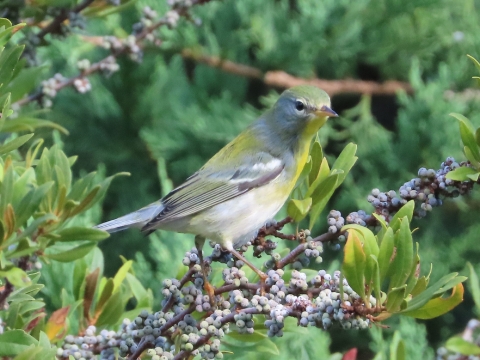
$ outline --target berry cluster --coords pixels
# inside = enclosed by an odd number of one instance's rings
[[[471,163],[467,162],[457,163],[454,158],[448,157],[445,161],[441,163],[440,169],[436,170],[432,169],[420,168],[418,172],[418,177],[412,179],[401,186],[397,194],[394,190],[385,193],[381,192],[377,189],[372,190],[371,196],[369,194],[368,201],[375,207],[376,213],[384,217],[387,222],[390,221],[394,213],[409,200],[414,200],[420,204],[420,209],[415,212],[416,216],[420,217],[424,217],[428,211],[431,211],[433,207],[439,206],[443,204],[443,199],[447,197],[456,197],[467,193],[473,188],[473,181],[463,182],[447,179],[446,176],[450,171],[462,166],[469,167]]]
[[[418,172],[418,177],[412,179],[404,183],[397,192],[393,190],[382,192],[376,188],[372,190],[367,199],[373,206],[377,215],[388,223],[399,209],[410,200],[414,200],[420,205],[415,212],[415,216],[420,217],[425,217],[427,213],[435,207],[442,206],[444,198],[453,198],[469,193],[473,187],[474,181],[468,181],[463,182],[447,179],[446,175],[451,171],[461,166],[470,167],[470,163],[467,161],[457,163],[453,157],[448,157],[445,161],[441,163],[440,169],[436,170],[432,169],[420,168]],[[377,226],[378,223],[376,218],[362,210],[351,213],[344,219],[339,211],[331,210],[327,218],[328,228],[328,232],[334,234],[338,233],[344,224],[357,224],[363,226]],[[341,242],[346,240],[344,234],[340,234],[337,240]]]
[[[69,334],[65,337],[63,346],[57,349],[57,358],[63,359],[63,358],[67,359],[71,356],[77,360],[88,360],[96,358],[96,354],[100,354],[100,360],[114,360],[115,356],[113,348],[118,346],[120,334],[114,331],[103,330],[97,335],[95,326],[89,326],[85,331],[84,336],[79,336],[75,337]]]

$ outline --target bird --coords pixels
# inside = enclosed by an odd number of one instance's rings
[[[310,85],[298,85],[285,90],[279,97],[274,105],[225,146],[184,182],[161,199],[136,211],[96,226],[96,228],[112,233],[130,228],[138,228],[146,235],[158,229],[195,235],[195,240],[202,267],[203,261],[201,248],[206,239],[220,245],[222,249],[231,253],[250,267],[264,280],[267,276],[236,250],[255,238],[259,230],[266,224],[271,221],[287,200],[295,185],[307,161],[312,140],[329,117],[338,117],[337,113],[331,109],[331,103],[328,94],[320,88]]]

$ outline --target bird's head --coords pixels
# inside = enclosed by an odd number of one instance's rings
[[[281,128],[297,135],[312,136],[324,125],[328,117],[338,117],[337,113],[330,108],[330,98],[326,92],[314,86],[308,85],[300,85],[291,88],[283,92],[274,106],[273,111],[276,124]]]

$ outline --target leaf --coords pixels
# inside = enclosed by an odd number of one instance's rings
[[[385,233],[383,237],[382,241],[380,245],[378,259],[380,275],[380,280],[381,284],[385,280],[389,273],[390,266],[393,261],[394,243],[394,237],[393,230],[390,226]]]
[[[368,256],[371,254],[378,256],[379,250],[378,244],[372,231],[365,227],[355,224],[345,225],[342,229],[342,231],[351,229],[361,234],[360,240],[363,240],[363,246],[366,256]]]
[[[477,145],[475,139],[474,133],[475,131],[472,124],[470,122],[466,117],[460,114],[456,113],[451,113],[450,115],[457,119],[459,122],[460,129],[460,133],[464,146],[468,148],[472,153],[476,161],[480,161],[480,153]]]
[[[97,244],[93,242],[89,242],[84,244],[83,244],[65,251],[57,253],[48,253],[43,255],[52,260],[63,262],[70,262],[81,258],[88,254]]]
[[[415,203],[412,199],[405,204],[399,210],[394,216],[390,222],[389,226],[393,229],[394,233],[398,230],[400,229],[400,220],[406,216],[407,216],[409,224],[412,221],[414,209],[415,209]]]
[[[408,309],[402,314],[419,319],[431,319],[442,315],[448,312],[454,308],[463,301],[464,289],[461,283],[456,285],[452,292],[451,296],[447,298],[438,297],[430,300],[424,305],[416,310],[408,311]]]
[[[414,260],[413,255],[413,241],[409,226],[409,222],[406,215],[401,221],[400,228],[395,235],[394,246],[395,256],[393,262],[391,263],[392,273],[390,283],[390,289],[403,286],[411,273]]]
[[[467,53],[467,57],[471,60],[472,60],[472,61],[477,69],[480,71],[480,63],[472,56],[468,54]]]
[[[421,276],[417,281],[414,287],[410,293],[410,295],[414,298],[420,294],[427,288],[428,282],[427,278],[425,276]]]
[[[61,339],[67,330],[67,323],[66,325],[67,317],[71,306],[67,306],[54,311],[45,325],[45,333],[47,334],[48,338],[51,342],[55,342]]]
[[[105,304],[102,311],[97,320],[95,324],[97,327],[112,326],[116,324],[120,319],[123,313],[125,306],[125,301],[122,297],[122,292],[118,291],[118,292],[114,293]]]
[[[116,292],[119,288],[133,264],[133,260],[128,260],[130,261],[125,262],[122,266],[117,272],[113,279],[114,283],[114,292]]]
[[[94,271],[88,274],[85,279],[85,289],[83,297],[84,298],[83,307],[83,315],[86,320],[90,323],[90,310],[92,303],[93,303],[98,281],[99,280],[100,268],[96,268]]]
[[[401,338],[400,332],[399,331],[395,331],[390,348],[390,360],[405,360],[406,358],[406,351],[404,342]]]
[[[451,280],[456,277],[457,277],[458,273],[453,273],[446,275],[440,279],[431,286],[408,302],[407,307],[403,312],[416,310],[420,308],[424,305],[434,296],[435,292]]]
[[[93,228],[77,227],[69,227],[71,228],[62,229],[56,233],[60,236],[56,241],[66,242],[83,240],[90,241],[100,241],[105,239],[109,237],[109,233],[105,231]]]
[[[334,174],[329,176],[323,181],[319,185],[314,191],[311,196],[312,200],[312,209],[310,213],[310,221],[309,228],[311,229],[315,223],[323,209],[324,209],[328,201],[331,197],[335,189],[339,174]]]
[[[137,300],[137,307],[141,306],[144,307],[152,307],[153,298],[151,298],[151,292],[145,289],[139,280],[131,273],[127,273],[126,279],[130,289],[133,294]]]
[[[20,147],[33,137],[34,134],[27,134],[18,137],[7,143],[1,146],[0,147],[0,155],[8,153]]]
[[[310,152],[311,160],[311,169],[309,173],[309,185],[311,186],[317,178],[319,174],[320,167],[323,160],[323,151],[320,143],[319,143],[317,139],[313,144]]]
[[[472,355],[480,355],[480,347],[473,343],[466,340],[459,336],[454,336],[447,340],[445,346],[449,351],[463,355],[467,356]]]
[[[0,53],[0,83],[4,86],[9,82],[12,76],[21,54],[25,46],[17,45]]]
[[[114,284],[113,279],[108,279],[102,291],[99,299],[96,305],[95,310],[95,318],[98,318],[99,315],[103,309],[105,304],[110,298],[113,292],[114,288]]]
[[[332,167],[332,171],[335,170],[340,170],[343,172],[339,176],[339,178],[337,183],[337,187],[341,185],[347,175],[357,160],[358,159],[355,155],[357,149],[357,145],[353,143],[349,143],[342,151],[339,156],[336,160]]]
[[[19,205],[16,210],[17,216],[17,226],[23,226],[28,219],[32,216],[34,212],[38,211],[38,206],[39,208],[41,202],[48,192],[53,185],[53,180],[42,185],[35,189],[30,190],[25,197],[21,200]],[[52,214],[49,215],[52,216],[52,220],[55,216]],[[38,220],[36,218],[35,222]]]
[[[476,129],[475,134],[475,139],[478,146],[480,146],[480,127]]]
[[[478,177],[478,171],[470,167],[463,166],[457,168],[452,171],[451,171],[446,174],[446,178],[449,179],[456,181],[463,181],[470,180],[469,175],[473,175],[477,174]]]
[[[226,336],[242,342],[252,343],[256,343],[264,340],[269,338],[265,332],[261,332],[257,330],[255,330],[252,334],[246,333],[248,334],[241,334],[235,331],[233,331],[229,332]]]
[[[5,89],[6,92],[10,92],[12,97],[12,102],[15,102],[19,100],[25,95],[32,91],[38,84],[43,71],[46,69],[46,66],[40,66],[38,67],[34,67],[24,68],[13,78]]]
[[[34,338],[22,330],[9,330],[0,335],[0,356],[13,356],[27,349],[31,345],[37,345],[38,341]]]
[[[392,314],[398,312],[401,308],[401,306],[406,296],[406,285],[401,286],[403,287],[394,288],[388,292],[387,296],[387,300],[386,307],[388,312]]]
[[[365,298],[365,288],[364,275],[366,264],[366,257],[359,239],[355,232],[349,232],[348,238],[344,248],[344,253],[343,272],[347,281],[351,288],[361,296],[361,298]]]
[[[473,299],[476,307],[477,313],[480,312],[480,284],[479,279],[471,263],[467,261],[467,265],[468,267],[470,272],[469,281],[469,285],[472,296]]]
[[[17,267],[11,267],[10,269],[6,270],[1,270],[0,273],[0,277],[5,277],[10,283],[16,287],[23,287],[27,286],[31,284],[31,280],[30,279],[25,271]]]
[[[297,223],[304,219],[308,213],[311,207],[312,203],[312,198],[307,198],[302,200],[298,200],[294,199],[289,200],[287,207],[287,214]]]
[[[4,123],[2,130],[5,132],[14,132],[29,131],[33,131],[38,128],[50,128],[55,129],[67,135],[68,135],[68,130],[60,125],[51,121],[32,117],[20,116],[14,119],[10,119]]]

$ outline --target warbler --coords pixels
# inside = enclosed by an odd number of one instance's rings
[[[264,275],[235,250],[254,238],[261,227],[271,220],[282,207],[295,185],[307,161],[311,142],[316,133],[326,122],[328,118],[338,116],[331,108],[330,99],[326,92],[316,87],[308,85],[301,85],[290,88],[282,93],[272,108],[268,110],[216,154],[200,169],[162,199],[136,211],[116,219],[101,224],[95,227],[109,232],[113,232],[135,227],[147,234],[158,229],[195,234],[197,247],[207,239],[217,243],[253,268],[260,276]]]

